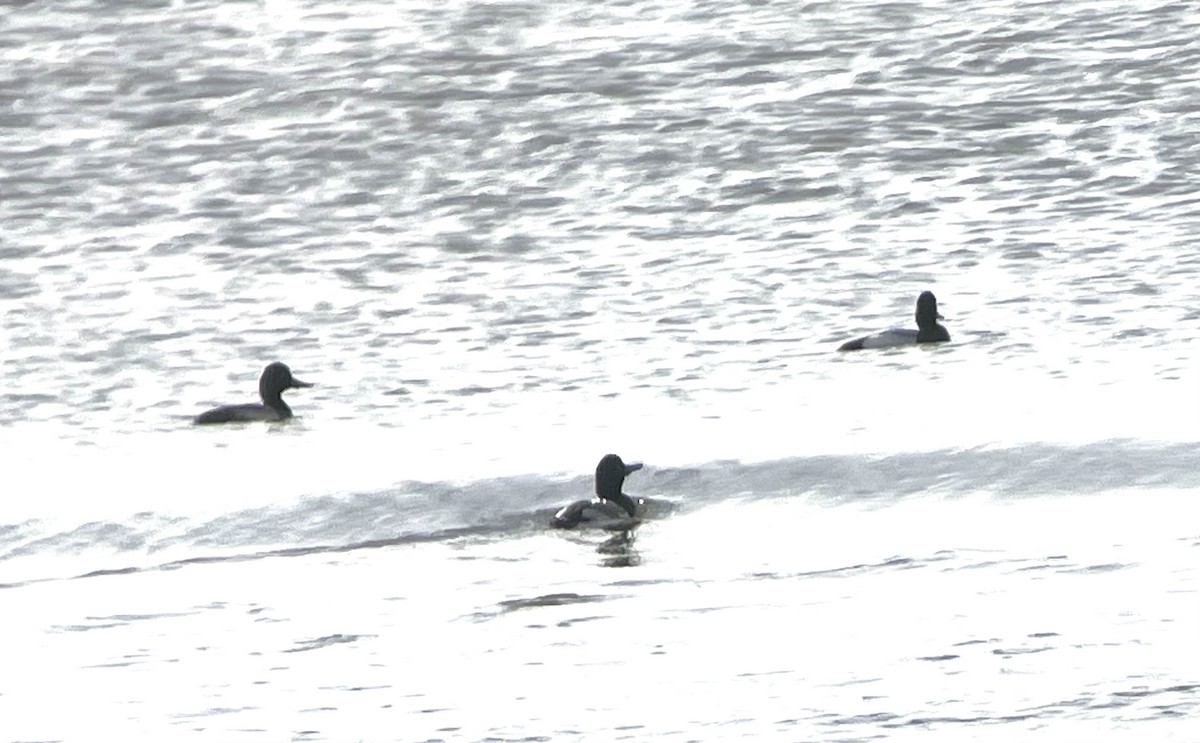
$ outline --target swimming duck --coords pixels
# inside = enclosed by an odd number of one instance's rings
[[[193,420],[197,424],[207,424],[249,421],[281,421],[293,417],[292,409],[283,401],[281,395],[286,389],[313,387],[311,383],[303,382],[293,377],[290,369],[286,364],[277,361],[266,366],[259,379],[259,391],[262,403],[255,403],[221,406],[202,413]]]
[[[551,526],[558,528],[567,528],[583,525],[596,528],[615,529],[627,529],[637,524],[636,512],[638,504],[621,490],[625,477],[643,466],[640,462],[626,463],[616,454],[608,454],[600,460],[595,473],[595,491],[597,498],[593,500],[579,500],[564,507],[555,514]]]
[[[936,321],[944,318],[938,313],[936,296],[930,291],[924,291],[918,297],[915,315],[918,329],[895,328],[849,341],[839,347],[838,351],[893,347],[911,344],[944,342],[951,340],[948,331]]]

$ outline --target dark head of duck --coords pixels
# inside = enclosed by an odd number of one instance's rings
[[[626,476],[642,467],[640,462],[626,464],[618,455],[608,454],[601,459],[597,466],[595,474],[595,493],[600,499],[620,505],[631,517],[635,516],[636,505],[630,497],[622,493],[623,482]]]
[[[937,299],[931,291],[926,290],[919,295],[916,306],[915,317],[919,329],[917,342],[930,342],[949,341],[949,332],[937,322],[944,319],[938,310]]]
[[[313,387],[311,383],[303,382],[293,377],[290,369],[286,364],[276,361],[264,368],[259,381],[259,391],[261,399],[267,404],[282,403],[281,393],[288,389]]]

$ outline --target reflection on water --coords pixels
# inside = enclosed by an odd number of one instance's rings
[[[634,528],[613,535],[605,539],[603,543],[596,548],[597,553],[604,557],[599,563],[604,567],[632,567],[640,564],[640,557],[634,546]]]

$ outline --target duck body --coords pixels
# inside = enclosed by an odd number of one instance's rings
[[[640,522],[628,509],[613,502],[596,499],[576,501],[560,509],[555,515],[552,525],[557,528],[569,528],[581,526],[612,530],[628,529]]]
[[[915,315],[918,328],[894,328],[846,342],[839,347],[838,351],[845,351],[880,348],[886,348],[925,343],[948,342],[950,338],[948,331],[937,321],[944,318],[938,313],[936,296],[931,292],[925,291],[918,297]]]
[[[194,424],[201,425],[235,422],[260,421],[280,421],[292,418],[293,413],[289,406],[282,400],[282,392],[288,389],[313,387],[312,383],[302,382],[293,376],[289,367],[281,362],[273,362],[264,369],[259,379],[259,391],[262,402],[221,406],[203,412],[194,419]]]
[[[259,403],[242,404],[221,406],[204,412],[194,418],[194,422],[199,425],[220,423],[261,421],[281,421],[293,417],[293,413],[285,404],[282,410]]]
[[[621,491],[625,477],[643,467],[640,462],[625,463],[616,454],[610,454],[602,458],[596,469],[595,480],[596,498],[591,500],[579,500],[565,506],[554,515],[551,525],[556,528],[587,527],[614,530],[627,530],[640,522],[637,516],[637,503]]]

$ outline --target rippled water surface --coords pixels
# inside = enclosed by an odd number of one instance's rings
[[[1199,332],[1200,16],[1188,2],[428,3],[24,1],[0,8],[0,430],[5,497],[0,500],[0,740],[502,740],[643,739],[1195,741],[1200,708],[1197,466],[1195,358]],[[548,531],[555,507],[591,493],[591,468],[609,450],[647,463],[626,485],[665,508],[629,536]],[[195,429],[189,419],[216,403],[253,401],[260,369],[277,358],[317,387],[287,393],[299,417],[286,423]],[[838,354],[842,340],[891,326],[910,326],[917,293],[936,291],[953,342],[942,346]]]

